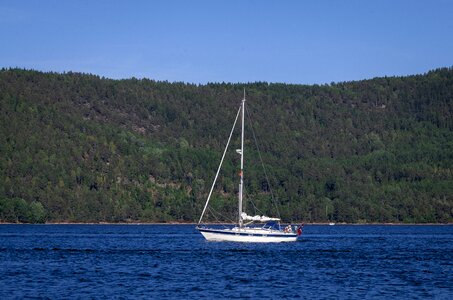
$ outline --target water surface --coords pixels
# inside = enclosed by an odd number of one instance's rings
[[[306,225],[302,239],[295,243],[267,244],[255,244],[208,242],[190,225],[0,225],[0,299],[35,297],[56,299],[67,298],[217,298],[244,298],[361,299],[365,298],[400,299],[453,299],[453,226],[420,226],[338,225],[334,226]]]

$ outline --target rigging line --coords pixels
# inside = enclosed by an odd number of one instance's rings
[[[219,224],[220,222],[213,210],[210,209],[212,208],[208,207],[208,210],[214,218],[216,222],[217,221]]]
[[[229,138],[227,143],[220,163],[215,177],[208,196],[207,200],[202,213],[198,222],[198,226],[200,224],[207,207],[216,182],[218,176],[226,153],[235,127],[237,121],[242,108],[242,103],[238,110],[232,129],[230,133]]]
[[[211,213],[217,222],[221,224],[225,228],[229,228],[222,223],[225,223],[225,220],[230,222],[233,223],[235,222],[231,219],[223,215],[212,208],[210,207],[208,207],[208,211],[211,212]],[[218,216],[219,216],[223,217],[223,221],[220,220]]]
[[[213,208],[212,207],[208,207],[208,211],[212,213],[215,218],[220,222],[220,219],[218,219],[218,215],[219,216],[226,220],[234,223],[234,221],[228,217],[219,212]]]
[[[215,221],[219,221],[216,215],[213,210],[209,207],[207,209],[207,215],[209,218],[209,213],[214,217]]]
[[[265,215],[266,214],[257,207],[252,199],[252,197],[248,197],[249,195],[245,189],[245,193],[248,199],[247,203],[248,202],[250,202],[252,205],[255,211],[255,216],[257,213],[257,212],[261,214],[261,215]]]
[[[234,220],[226,216],[221,213],[217,212],[217,211],[210,207],[210,209],[209,207],[210,211],[214,213],[214,212],[218,214],[216,215],[223,217],[224,219],[225,220],[230,222],[234,224],[235,222]],[[219,218],[218,221],[220,222]]]
[[[252,133],[258,152],[260,160],[269,188],[270,194],[271,192],[272,201],[277,211],[278,218],[281,218],[280,215],[276,200],[275,199],[270,183],[269,177],[268,177],[267,173],[261,154],[255,133],[251,119],[250,113],[247,107],[246,110],[251,129],[252,129]]]
[[[221,216],[228,220],[229,221],[233,223],[234,223],[234,221],[224,216],[213,209],[214,208],[208,207],[208,211],[211,212],[212,215],[218,223],[222,223],[218,217],[217,218],[216,214]],[[225,228],[229,228],[227,226],[223,225],[221,225]]]

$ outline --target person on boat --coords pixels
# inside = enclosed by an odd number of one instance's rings
[[[291,225],[287,225],[289,226],[286,226],[284,231],[287,233],[291,233],[292,231]]]

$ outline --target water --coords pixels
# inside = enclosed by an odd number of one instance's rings
[[[244,298],[361,299],[365,298],[400,299],[453,299],[453,226],[305,226],[303,237],[300,242],[284,244],[252,244],[207,242],[191,225],[0,225],[0,299],[21,298],[143,298],[147,299],[180,298]]]

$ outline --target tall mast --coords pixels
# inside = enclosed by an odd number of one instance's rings
[[[241,158],[240,175],[239,196],[239,218],[238,216],[239,222],[239,228],[243,227],[242,212],[243,189],[243,178],[244,158],[244,125],[245,105],[245,87],[244,90],[244,96],[242,102],[241,127],[242,127],[241,140]]]

